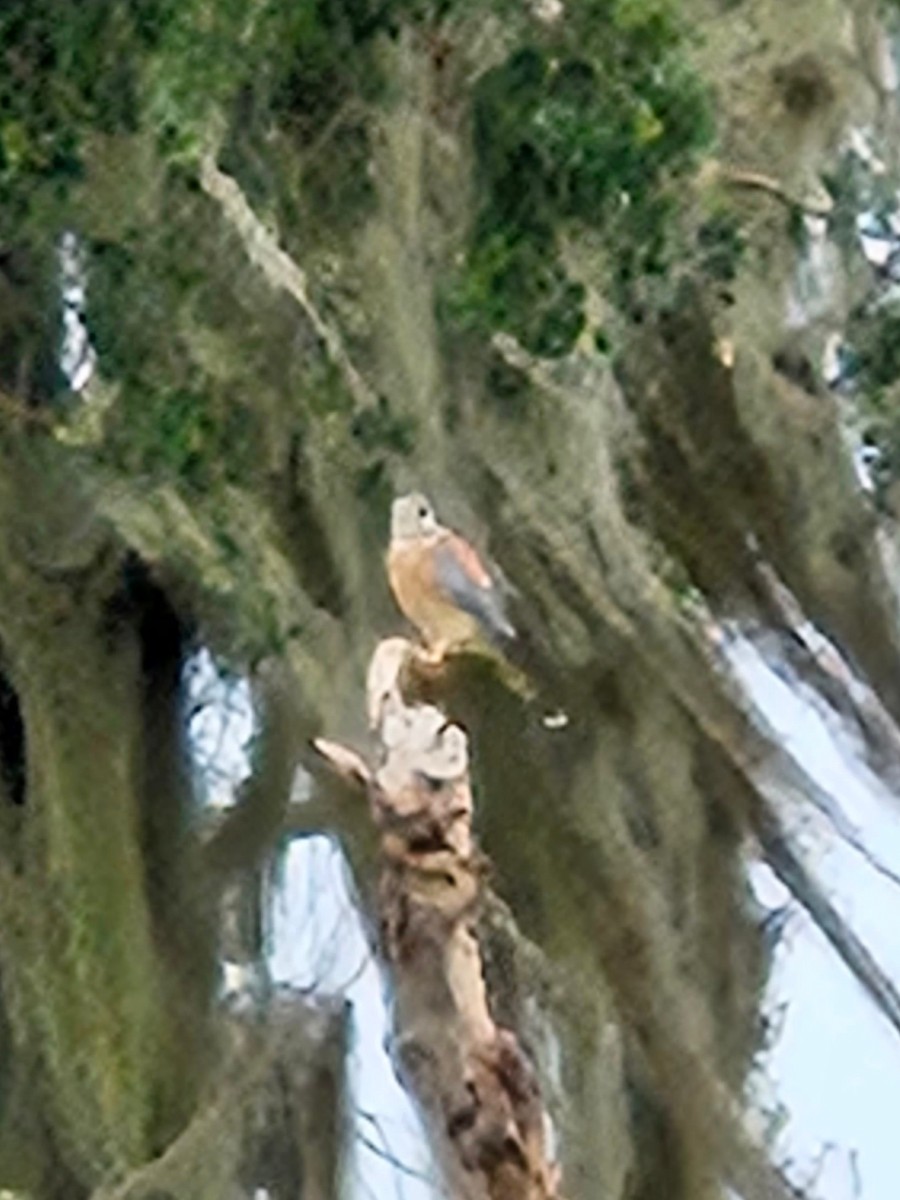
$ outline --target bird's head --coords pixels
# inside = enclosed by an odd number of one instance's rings
[[[410,493],[395,499],[392,505],[391,516],[391,539],[415,538],[428,535],[438,530],[438,524],[431,502],[422,493]]]

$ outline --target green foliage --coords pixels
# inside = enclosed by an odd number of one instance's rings
[[[583,292],[568,280],[555,252],[559,233],[582,226],[601,230],[614,250],[620,299],[638,276],[666,270],[671,227],[679,208],[670,182],[693,165],[697,154],[712,135],[706,96],[683,56],[683,35],[673,5],[663,0],[583,0],[557,33],[522,47],[479,81],[474,100],[474,136],[481,196],[481,208],[467,262],[449,297],[449,310],[463,326],[508,329],[538,354],[565,354],[581,331]]]
[[[393,497],[393,487],[387,467],[390,455],[408,457],[415,449],[416,435],[415,423],[408,417],[394,412],[386,397],[379,395],[376,407],[358,412],[351,422],[351,434],[364,454],[364,462],[355,471],[355,491],[371,511],[386,511]]]
[[[415,442],[413,422],[410,418],[394,413],[385,397],[379,396],[376,407],[359,412],[353,420],[351,426],[352,435],[365,451],[387,450],[404,456],[411,453]]]
[[[313,156],[303,171],[303,198],[305,205],[300,218],[300,228],[308,225],[311,217],[319,224],[343,232],[372,210],[375,196],[374,188],[367,169],[371,156],[369,129],[365,119],[361,116],[341,122],[328,137],[328,152]]]
[[[700,268],[710,279],[723,283],[731,282],[735,278],[738,266],[746,248],[746,241],[742,231],[739,219],[734,213],[723,208],[711,215],[700,227],[697,235]]]
[[[106,380],[114,381],[120,392],[111,410],[102,454],[105,462],[120,471],[203,491],[244,476],[259,459],[259,421],[252,407],[253,386],[264,372],[257,364],[254,336],[258,328],[247,311],[225,292],[221,273],[227,274],[227,263],[213,229],[200,221],[205,211],[201,197],[173,184],[167,192],[167,221],[163,226],[136,230],[118,243],[96,242],[91,245],[89,328]],[[239,321],[243,355],[233,364],[221,362],[221,372],[212,372],[190,339],[233,335]],[[218,343],[214,343],[212,358],[219,358]]]
[[[139,0],[131,5],[118,0],[7,0],[0,8],[0,188],[5,196],[0,228],[14,230],[34,201],[36,187],[61,196],[81,174],[84,140],[91,132],[112,133],[134,130],[139,119],[140,68],[152,45],[152,34],[171,0]]]
[[[403,0],[192,0],[6,0],[0,8],[0,184],[5,200],[0,226],[20,234],[22,217],[39,202],[40,188],[60,200],[83,175],[86,146],[93,136],[147,130],[157,135],[168,159],[193,159],[205,142],[238,114],[261,134],[283,124],[300,143],[310,140],[349,95],[369,99],[384,83],[367,50],[377,34],[394,31],[399,17],[423,7]]]
[[[900,306],[896,302],[885,304],[862,315],[852,322],[848,330],[848,337],[853,347],[858,380],[868,391],[877,392],[900,379]]]
[[[856,398],[863,424],[864,441],[879,452],[871,467],[878,497],[882,497],[887,489],[900,475],[900,351],[900,304],[893,302],[859,311],[848,325],[847,338],[852,349],[851,366]]]
[[[309,219],[351,219],[371,202],[367,106],[388,87],[374,50],[377,37],[392,36],[404,21],[431,22],[462,10],[489,7],[485,0],[57,0],[9,0],[0,10],[0,180],[9,200],[0,219],[0,236],[22,237],[22,214],[39,211],[41,190],[61,200],[51,237],[59,236],[67,196],[84,171],[92,138],[138,132],[155,136],[169,169],[162,221],[142,212],[118,240],[92,244],[89,319],[105,378],[120,389],[104,452],[120,469],[179,480],[204,491],[252,467],[259,437],[251,400],[255,372],[272,372],[251,317],[239,334],[243,363],[228,363],[214,379],[189,342],[193,325],[218,327],[217,307],[229,308],[221,321],[223,346],[233,341],[240,298],[224,303],[218,244],[196,242],[198,199],[178,176],[212,135],[227,129],[223,155],[234,157],[251,194],[256,186],[284,229],[307,228]],[[561,238],[584,227],[600,231],[609,248],[615,294],[625,298],[639,280],[667,272],[678,211],[675,182],[710,134],[705,99],[685,60],[674,0],[581,0],[556,27],[527,24],[529,41],[479,80],[472,100],[479,208],[467,259],[443,299],[455,324],[482,332],[507,328],[536,354],[566,354],[584,328],[584,286],[569,276],[558,253]],[[413,435],[385,408],[359,416],[353,433],[369,458],[361,488],[378,488],[385,453],[409,453]],[[706,249],[714,272],[726,272],[735,247],[725,228],[709,230]],[[299,150],[299,199],[279,174],[274,156]],[[328,387],[309,392],[309,413],[334,398]],[[54,225],[41,210],[36,224]],[[316,152],[327,129],[328,150]]]
[[[292,4],[271,0],[249,5],[245,0],[182,0],[168,21],[148,72],[148,107],[152,124],[162,132],[172,153],[194,153],[196,141],[207,135],[211,120],[240,101],[244,113],[261,114],[269,122],[290,124],[300,142],[307,140],[350,93],[363,97],[381,84],[369,58],[362,51],[377,33],[390,28],[393,5],[367,0],[301,0]]]
[[[189,489],[208,490],[218,482],[237,481],[249,459],[255,433],[251,413],[237,401],[210,388],[209,382],[197,377],[192,388],[188,385],[182,389],[157,385],[144,393],[128,392],[110,431],[105,453],[124,473],[160,479],[168,478]]]
[[[553,239],[548,230],[522,232],[509,225],[476,239],[464,273],[447,296],[446,311],[464,329],[500,328],[511,332],[536,353],[547,356],[565,354],[584,327],[584,286],[569,279],[556,257]]]

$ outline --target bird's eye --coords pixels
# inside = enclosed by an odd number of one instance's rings
[[[418,514],[421,519],[426,519],[429,515],[429,511],[426,507],[422,506],[419,510]]]

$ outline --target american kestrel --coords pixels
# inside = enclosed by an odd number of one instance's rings
[[[515,638],[515,632],[506,615],[499,586],[475,549],[459,534],[439,524],[429,500],[421,494],[413,493],[398,498],[393,502],[391,517],[391,540],[387,558],[389,582],[400,609],[418,629],[433,661],[441,661],[448,651],[476,641],[484,634],[491,641]]]

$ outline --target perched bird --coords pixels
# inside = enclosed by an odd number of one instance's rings
[[[390,586],[401,610],[420,632],[431,659],[440,663],[447,652],[483,639],[495,642],[514,638],[516,634],[506,614],[499,584],[474,548],[459,534],[439,524],[429,500],[417,492],[395,499],[391,513],[391,543],[386,557]]]

